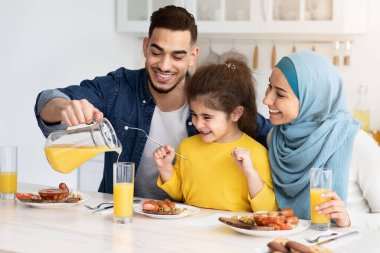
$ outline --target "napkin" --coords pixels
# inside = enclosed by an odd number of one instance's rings
[[[195,227],[200,228],[211,228],[223,225],[223,224],[219,222],[218,218],[224,215],[221,213],[217,213],[215,214],[199,218],[192,219],[188,220],[186,220],[180,223],[182,225]]]

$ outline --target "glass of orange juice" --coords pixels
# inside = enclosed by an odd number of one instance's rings
[[[0,149],[0,194],[1,198],[6,199],[14,199],[17,191],[17,147],[11,146],[2,146]]]
[[[119,223],[124,224],[132,222],[133,210],[134,179],[135,164],[131,162],[118,162],[113,164],[113,188],[114,210],[114,215],[113,219],[114,223]]]
[[[317,205],[319,205],[325,202],[330,200],[330,198],[323,197],[321,196],[324,192],[331,191],[332,187],[332,170],[328,169],[320,168],[312,168],[310,171],[310,196],[311,218],[311,227],[316,230],[324,231],[329,229],[330,225],[330,219],[327,215],[318,213],[318,210],[315,209]]]

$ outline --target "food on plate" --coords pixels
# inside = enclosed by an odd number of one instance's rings
[[[69,190],[66,184],[62,182],[59,184],[59,189],[64,190]]]
[[[224,217],[219,217],[219,221],[228,225],[238,228],[250,230],[273,231],[274,229],[273,227],[265,226],[260,226],[256,225],[252,217],[244,216],[240,217],[234,216],[230,218]]]
[[[288,238],[276,238],[276,239],[272,241],[267,244],[268,248],[272,251],[269,252],[289,253],[291,252],[308,253],[330,253],[334,252],[329,249],[319,245],[307,246],[301,243],[287,239]]]
[[[43,200],[61,200],[67,197],[69,193],[68,189],[64,190],[57,188],[59,189],[55,189],[55,188],[53,189],[43,189],[38,191],[38,193]]]
[[[27,193],[22,193],[16,192],[18,193],[15,193],[16,198],[22,201],[35,200],[39,201],[40,199],[41,201],[41,197],[37,194]]]
[[[38,194],[28,193],[21,193],[19,192],[15,194],[17,199],[23,202],[42,203],[76,203],[83,199],[82,195],[78,193],[74,192],[70,192],[66,184],[64,183],[60,183],[59,188],[55,188],[43,189],[38,191]]]
[[[148,200],[143,202],[142,205],[142,210],[144,213],[162,215],[176,215],[181,213],[187,209],[185,208],[180,208],[176,207],[174,203],[168,199],[166,199],[162,201],[160,200]]]
[[[269,226],[274,227],[274,230],[291,230],[296,226],[298,225],[299,220],[297,216],[293,216],[294,214],[293,210],[289,209],[283,209],[285,210],[277,211],[261,212],[253,214],[253,218],[258,226]]]
[[[261,230],[265,231],[282,230],[291,230],[295,228],[298,224],[299,220],[297,216],[294,216],[294,211],[290,209],[283,209],[285,210],[277,211],[259,212],[252,215],[242,216],[241,217],[235,216],[228,218],[224,217],[220,217],[218,220],[226,224],[234,227],[252,230]]]

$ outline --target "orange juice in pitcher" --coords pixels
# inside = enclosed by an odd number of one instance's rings
[[[63,131],[58,131],[50,134],[46,141],[45,148],[45,153],[48,161],[52,168],[61,173],[69,173],[88,160],[103,152],[114,151],[120,155],[121,151],[121,145],[110,122],[105,118],[89,126]]]

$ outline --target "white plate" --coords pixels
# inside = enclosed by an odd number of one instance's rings
[[[234,230],[241,233],[254,236],[263,237],[280,237],[292,235],[300,232],[306,230],[309,226],[309,222],[305,220],[299,220],[299,223],[294,229],[290,230],[285,230],[267,231],[251,230],[238,228],[225,224]]]
[[[89,198],[88,196],[82,193],[78,193],[81,194],[83,198],[83,199],[75,203],[40,203],[24,202],[17,199],[20,202],[26,205],[39,208],[64,208],[73,206],[84,203],[84,202],[88,200]],[[75,192],[77,193],[79,192]]]
[[[187,205],[174,203],[176,204],[174,205],[179,208],[184,208],[188,209],[184,211],[179,214],[175,215],[160,215],[144,213],[142,210],[142,205],[135,206],[134,209],[135,212],[152,218],[163,219],[172,219],[181,218],[198,213],[200,212],[199,208]]]

